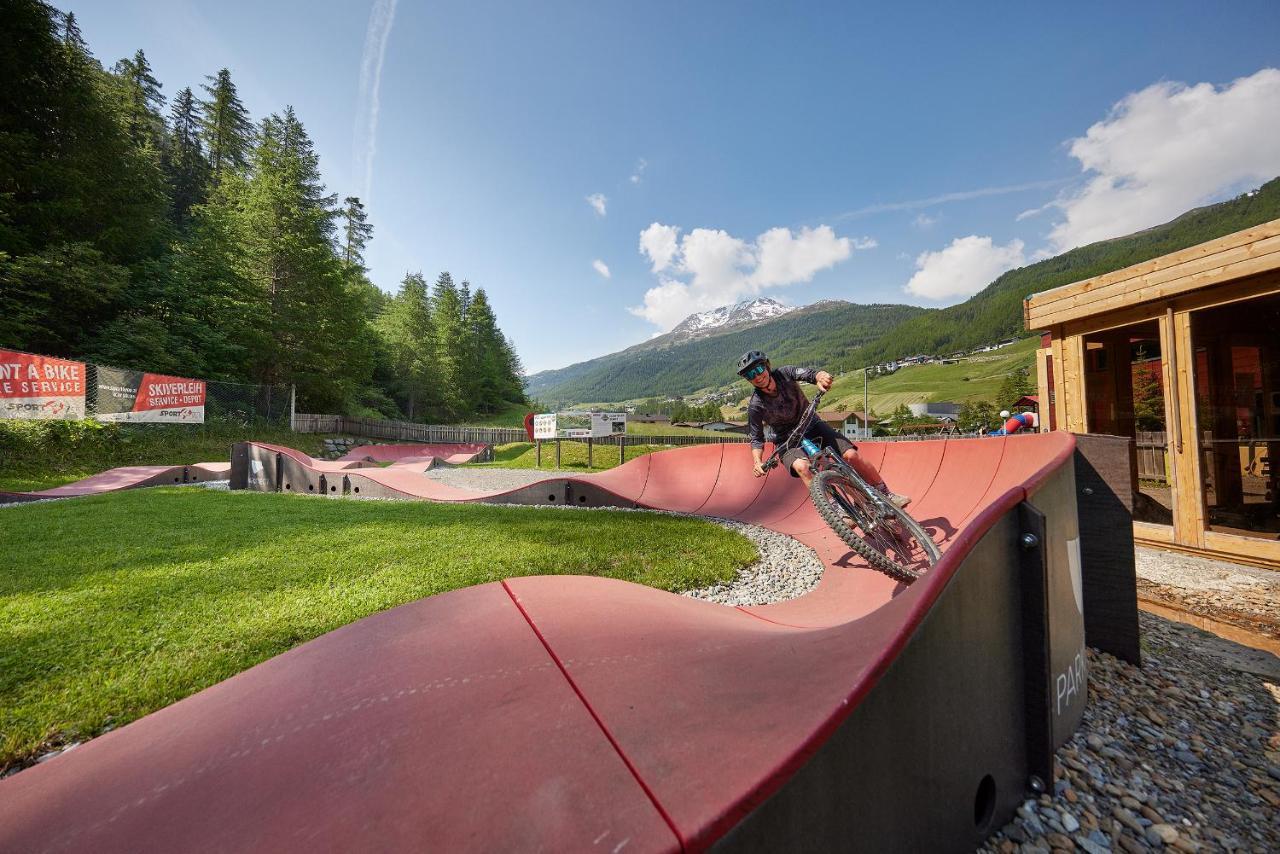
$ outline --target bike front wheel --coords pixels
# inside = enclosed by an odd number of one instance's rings
[[[939,552],[931,537],[911,516],[882,497],[870,495],[869,488],[842,471],[833,469],[817,473],[810,486],[811,497],[821,517],[843,541],[876,569],[896,580],[909,584],[923,575],[938,558]]]

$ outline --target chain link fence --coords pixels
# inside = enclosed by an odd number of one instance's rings
[[[81,362],[84,366],[84,417],[97,420],[136,424],[177,423],[194,424],[211,423],[290,427],[293,404],[292,387],[284,385],[251,384],[178,377],[143,369],[121,368],[89,362]],[[173,387],[175,401],[201,399],[185,417],[170,417],[167,413],[158,417],[135,417],[143,414],[133,411],[134,403],[143,392],[142,385],[150,380]],[[11,357],[51,360],[65,363],[77,361],[19,351],[3,350]],[[79,413],[78,407],[70,409],[65,418],[75,418]],[[183,408],[184,402],[174,402],[171,412]],[[14,371],[14,380],[22,376],[22,371]],[[0,407],[0,418],[13,417],[6,415]]]

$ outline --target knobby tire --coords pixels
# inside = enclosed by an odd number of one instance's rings
[[[844,517],[851,516],[861,525],[859,517],[864,512],[860,507],[854,508],[854,514],[847,513],[834,496],[836,490],[861,497],[864,503],[871,504],[872,500],[861,486],[840,470],[827,470],[816,474],[810,485],[811,498],[821,517],[842,541],[867,561],[872,567],[898,581],[909,584],[918,579],[938,557],[937,549],[928,533],[907,512],[885,501],[904,535],[895,539],[909,543],[911,552],[919,551],[924,561],[912,561],[921,568],[915,569],[888,556],[844,522]]]

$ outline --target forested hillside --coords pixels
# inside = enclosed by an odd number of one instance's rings
[[[1172,221],[1135,234],[1085,246],[1004,274],[966,302],[910,318],[853,355],[858,364],[873,363],[914,353],[947,353],[1027,333],[1023,326],[1023,300],[1027,296],[1138,263],[1268,221],[1280,218],[1280,177],[1249,193],[1225,202],[1192,210]]]
[[[697,389],[726,385],[733,379],[733,358],[751,346],[767,351],[776,364],[791,362],[848,370],[921,353],[942,355],[1029,334],[1023,327],[1023,301],[1026,296],[1125,267],[1280,217],[1280,179],[1272,180],[1257,190],[1228,201],[1193,210],[1170,222],[1135,234],[1082,247],[1005,274],[965,302],[941,310],[893,305],[862,306],[825,301],[746,330],[654,351],[643,345],[569,367],[532,376],[528,385],[529,392],[550,403],[627,400],[651,396],[680,395]]]
[[[617,401],[654,395],[683,394],[702,388],[724,385],[735,379],[734,368],[738,357],[747,349],[766,350],[775,363],[828,364],[849,360],[858,347],[874,340],[883,330],[924,311],[913,306],[877,305],[864,306],[828,301],[796,311],[754,327],[656,349],[645,343],[611,355],[558,370],[542,372],[530,378],[528,392],[545,404],[556,405],[587,401]]]
[[[0,38],[0,297],[0,346],[210,380],[297,385],[300,408],[446,421],[497,411],[523,398],[520,361],[498,326],[485,292],[442,272],[431,287],[419,273],[407,277],[398,296],[388,298],[371,283],[362,257],[374,232],[359,198],[329,193],[321,181],[318,156],[300,118],[287,106],[255,123],[241,102],[227,68],[166,97],[142,50],[106,69],[91,55],[73,17],[35,0],[5,0]]]

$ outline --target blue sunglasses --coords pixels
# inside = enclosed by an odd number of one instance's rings
[[[743,377],[749,381],[765,372],[766,368],[764,364],[759,363],[749,368],[743,373]]]

